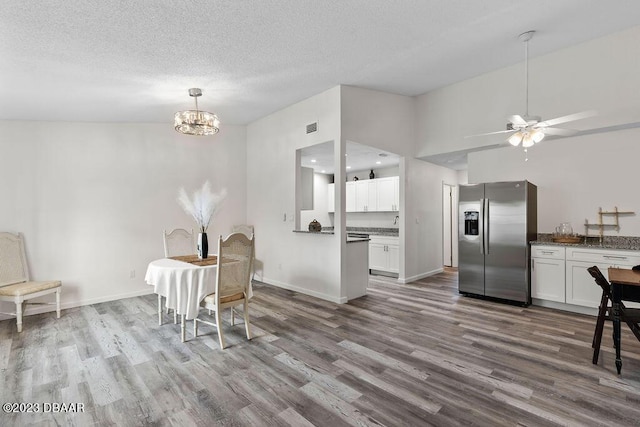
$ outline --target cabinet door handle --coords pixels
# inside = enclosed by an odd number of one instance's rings
[[[627,257],[625,256],[617,256],[605,255],[604,258],[607,259],[625,260],[627,260]]]
[[[531,263],[532,271],[535,270],[535,259],[531,259]]]
[[[541,253],[547,255],[551,255],[555,254],[555,251],[541,251]]]

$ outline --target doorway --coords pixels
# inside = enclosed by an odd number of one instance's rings
[[[443,183],[442,199],[443,213],[443,266],[448,267],[457,267],[458,263],[457,254],[457,186],[451,184]]]

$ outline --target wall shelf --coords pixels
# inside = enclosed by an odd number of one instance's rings
[[[613,228],[617,231],[620,231],[619,218],[620,215],[633,215],[636,213],[632,211],[620,211],[615,206],[613,211],[603,211],[601,207],[599,207],[598,214],[598,223],[590,223],[588,219],[585,219],[585,242],[587,237],[589,237],[589,228],[598,228],[599,232],[599,240],[601,244],[602,242],[605,228]],[[605,223],[604,218],[609,216],[613,217],[611,223]]]

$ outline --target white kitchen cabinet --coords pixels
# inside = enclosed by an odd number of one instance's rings
[[[558,246],[537,246],[532,246],[531,273],[531,296],[532,298],[565,303],[565,248]]]
[[[345,186],[346,212],[382,212],[399,211],[399,176],[380,178],[370,180],[348,181]],[[328,184],[328,212],[335,212],[335,184]]]
[[[328,212],[333,213],[335,212],[335,183],[330,183],[329,185],[328,183],[327,200],[327,208]]]
[[[608,277],[607,269],[612,265],[601,263],[597,263],[586,261],[566,261],[566,302],[569,304],[595,308],[599,306],[602,294],[602,289],[596,284],[595,280],[589,273],[587,269],[595,265],[599,268],[605,277]]]
[[[394,236],[382,236],[370,235],[369,250],[369,269],[385,272],[395,273],[399,273],[399,238]]]
[[[355,211],[360,212],[377,211],[377,180],[365,180],[355,181]]]
[[[598,308],[602,294],[601,288],[596,283],[592,276],[588,273],[587,269],[592,266],[597,266],[608,280],[608,267],[630,268],[636,265],[640,264],[640,254],[636,251],[603,250],[586,248],[567,248],[566,253],[566,303],[583,306]],[[628,306],[637,306],[629,302]]]
[[[345,212],[356,212],[356,182],[350,181],[351,182],[346,182],[345,191],[346,203],[346,207]]]
[[[377,182],[377,206],[376,211],[399,211],[399,179],[398,175],[393,177],[381,178],[373,180]]]

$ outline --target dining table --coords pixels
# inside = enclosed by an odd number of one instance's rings
[[[199,259],[196,255],[157,259],[149,263],[145,276],[145,282],[153,287],[155,292],[158,296],[158,323],[162,325],[162,298],[165,298],[166,307],[173,310],[181,318],[181,341],[185,342],[185,321],[195,318],[198,314],[200,303],[207,295],[215,292],[215,286],[217,271],[217,259],[215,255],[209,257],[205,259]]]
[[[621,353],[621,303],[623,300],[628,301],[640,302],[640,271],[629,269],[610,267],[608,270],[608,277],[611,284],[612,298],[612,310],[613,332],[614,345],[616,354],[615,364],[616,364],[617,373],[620,374],[622,366]]]

